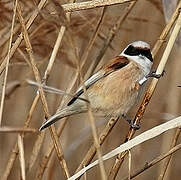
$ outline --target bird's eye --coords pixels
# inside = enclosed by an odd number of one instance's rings
[[[140,50],[131,45],[129,46],[128,47],[124,52],[126,54],[131,56],[135,56],[140,54]]]
[[[152,62],[153,62],[152,54],[151,53],[149,49],[146,50],[144,49],[140,51],[141,54],[146,57]]]

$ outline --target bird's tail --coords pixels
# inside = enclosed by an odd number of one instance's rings
[[[46,121],[43,123],[39,130],[41,131],[42,130],[46,128],[60,119],[62,119],[62,118],[76,114],[82,113],[87,111],[87,107],[85,105],[79,106],[71,105],[73,106],[69,106],[57,112]]]

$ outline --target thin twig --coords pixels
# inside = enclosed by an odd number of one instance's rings
[[[49,63],[46,70],[44,74],[44,76],[42,80],[43,83],[45,83],[47,79],[48,79],[53,65],[58,51],[62,40],[63,36],[65,32],[66,28],[65,26],[61,26],[57,39],[52,52],[51,56],[49,60]]]
[[[158,179],[159,180],[163,180],[165,176],[167,170],[172,157],[172,154],[166,158],[164,162],[163,166],[161,170],[160,175]],[[171,140],[172,143],[170,147],[170,149],[174,148],[176,145],[178,139],[181,132],[181,129],[179,128],[177,128],[175,135],[173,138],[172,142]]]
[[[118,121],[119,118],[111,118],[104,129],[103,130],[100,134],[99,137],[99,145],[101,146],[104,142],[107,137],[110,133],[113,128]],[[88,165],[91,161],[95,155],[96,153],[96,149],[94,144],[92,144],[85,156],[81,163],[80,164],[78,168],[77,168],[75,173],[81,170],[83,167]]]
[[[47,150],[44,155],[42,159],[40,165],[40,169],[39,167],[37,171],[36,178],[37,180],[41,180],[42,178],[48,163],[52,154],[54,149],[54,145],[52,143],[48,146],[46,147],[48,147]],[[67,119],[66,117],[59,128],[58,127],[57,134],[59,138],[65,126],[67,121],[65,120]]]
[[[38,3],[38,8],[35,8],[35,10],[30,17],[26,25],[27,30],[28,30],[36,18],[39,12],[43,7],[45,4],[47,0],[41,0],[39,4]],[[21,33],[14,43],[12,47],[10,52],[9,57],[10,58],[12,57],[16,50],[19,46],[21,42],[23,39],[23,34]],[[6,66],[6,65],[8,58],[8,54],[4,59],[0,66],[0,75],[3,72]]]
[[[128,180],[132,179],[131,178],[131,152],[132,151],[128,150],[128,160],[129,158],[128,163]]]
[[[156,73],[158,73],[158,74],[163,72],[165,65],[168,59],[168,57],[172,48],[178,32],[179,32],[180,28],[180,19],[178,19],[174,29],[168,43],[158,67]],[[158,82],[158,81],[159,80],[154,78],[151,83],[148,89],[145,94],[144,98],[136,114],[135,119],[135,124],[137,123],[139,124],[141,119],[150,100]],[[180,12],[179,10],[181,6],[181,2],[180,2],[177,7],[177,8],[172,17],[170,21],[165,28],[162,33],[159,39],[155,45],[153,51],[153,56],[155,56],[161,46],[165,40],[165,39],[169,32],[173,24],[179,15],[180,18]],[[109,175],[109,179],[115,179],[121,165],[124,160],[125,155],[127,155],[127,152],[124,152],[119,155],[118,155],[112,168]],[[135,132],[135,130],[131,129],[130,130],[125,140],[125,142],[131,139],[133,136]]]
[[[137,170],[133,173],[131,175],[131,179],[132,179],[137,176],[143,172],[156,164],[165,158],[172,155],[172,154],[181,149],[181,144],[180,144],[176,146],[171,149],[165,154],[159,156],[153,160],[149,162],[148,162],[141,168]],[[127,177],[122,180],[128,180],[128,177]]]
[[[107,179],[107,177],[104,166],[102,158],[102,152],[101,154],[100,144],[99,142],[97,133],[95,123],[94,117],[91,109],[90,104],[87,103],[88,113],[88,115],[92,131],[92,135],[93,135],[95,149],[97,152],[98,157],[99,161],[99,165],[101,173],[101,176],[103,180]],[[101,15],[94,32],[92,36],[92,38],[90,38],[87,48],[81,59],[84,59],[81,61],[85,62],[91,49],[94,43],[99,31],[105,15],[106,9],[107,8],[103,8]],[[83,80],[82,76],[81,69],[78,59],[78,54],[75,48],[74,48],[77,62],[78,68],[78,74],[80,74],[81,81],[83,82]],[[88,96],[86,92],[86,88],[85,87],[83,83],[83,86],[86,99],[88,99]],[[75,47],[75,43],[73,42],[72,38],[70,38],[72,46],[73,47]]]
[[[7,164],[6,169],[4,172],[3,177],[4,180],[7,179],[7,178],[9,175],[13,165],[18,154],[18,152],[17,143],[16,143],[12,151]],[[34,99],[29,112],[26,120],[24,124],[24,126],[26,129],[29,125],[30,121],[32,118],[33,113],[39,100],[40,94],[38,93]],[[29,19],[27,24],[26,27],[28,29],[34,21],[40,11],[46,2],[46,0],[41,0],[39,4],[38,3],[38,8],[35,8],[35,11],[34,11]],[[12,56],[20,44],[23,39],[22,32],[15,42],[12,48],[11,52],[11,56]],[[0,67],[0,74],[4,68],[4,64],[2,64],[6,61],[7,57],[6,57]],[[52,61],[50,61],[48,62],[52,64]],[[48,74],[46,71],[47,77],[48,79]],[[50,67],[49,69],[49,74],[50,72]]]
[[[99,32],[100,28],[101,25],[104,18],[105,11],[101,16],[95,29],[95,31],[90,39],[87,47],[86,50],[82,56],[81,60],[82,64],[80,66],[80,71],[84,66],[86,62],[86,60],[90,51]],[[51,156],[53,151],[53,147],[51,145],[50,147],[45,154],[45,155],[42,161],[41,166],[39,172],[38,170],[37,178],[40,179],[42,178],[43,174]],[[70,85],[67,91],[65,92],[71,92],[71,91],[75,85],[76,82],[79,77],[79,75],[77,72],[74,78],[70,84]],[[59,127],[58,132],[60,132],[60,134],[58,133],[60,135],[62,131],[62,129],[65,125],[67,121],[66,120],[67,118],[61,122],[61,126]],[[57,111],[62,108],[62,107],[65,102],[65,98],[64,97]],[[105,139],[103,138],[107,136],[103,134],[102,134],[101,139]],[[96,153],[96,149],[94,145],[95,150],[94,154]],[[110,124],[112,124],[111,122]],[[108,126],[107,128],[109,128]]]
[[[2,180],[7,180],[12,168],[18,154],[18,145],[16,141],[15,145],[12,150],[10,154],[6,168],[2,177]],[[35,98],[33,102],[29,112],[28,117],[24,123],[24,129],[28,127],[31,119],[32,119],[32,115],[39,100],[39,93]],[[22,133],[22,137],[23,135],[25,133]]]
[[[60,29],[55,45],[50,58],[49,63],[44,74],[43,80],[42,81],[44,85],[45,83],[46,83],[48,79],[54,63],[55,61],[56,55],[58,51],[60,44],[62,40],[62,38],[64,34],[65,30],[64,26],[63,25]],[[37,139],[36,143],[39,145],[35,147],[38,147],[38,150],[37,148],[33,149],[32,156],[31,156],[27,170],[29,171],[33,166],[34,163],[38,156],[38,151],[39,151],[41,146],[43,142],[44,134],[44,132],[41,132],[41,134]],[[54,146],[55,145],[51,146],[52,147],[52,151],[53,153]],[[37,95],[39,99],[39,94],[37,94]],[[47,87],[46,85],[41,86],[43,87],[45,86]],[[37,176],[40,177],[41,180],[41,176]],[[36,172],[40,173],[39,171]],[[58,92],[57,89],[56,91]],[[66,94],[68,94],[67,92]],[[61,148],[61,145],[60,146]]]
[[[92,132],[94,140],[94,145],[96,149],[97,155],[98,157],[100,170],[101,174],[101,178],[104,180],[108,179],[107,178],[107,177],[103,161],[102,156],[102,154],[99,142],[97,133],[95,124],[95,120],[91,109],[90,105],[88,105],[88,115],[90,122],[92,130]],[[84,90],[84,94],[86,94],[86,90]],[[88,98],[88,95],[87,96]]]
[[[92,133],[97,154],[99,162],[99,166],[101,174],[101,178],[104,180],[108,179],[107,178],[107,177],[104,166],[102,158],[102,154],[99,143],[98,139],[97,132],[95,124],[95,121],[90,104],[91,103],[87,103],[88,115],[88,119],[90,123],[92,131]],[[80,64],[79,55],[77,49],[75,48],[76,46],[74,41],[71,35],[69,36],[70,42],[70,43],[74,51],[76,63],[77,65],[77,71],[80,76],[80,80],[82,84],[83,83],[84,94],[87,100],[88,99],[89,101],[88,96],[83,80],[82,73],[80,69],[81,69]],[[103,20],[104,15],[106,10],[106,8],[103,8],[101,15],[101,17],[99,21],[98,20],[98,24],[92,38],[90,40],[88,46],[90,49],[86,50],[87,53],[84,54],[86,54],[84,58],[86,60],[87,57],[90,50],[94,42],[96,37],[97,37],[98,31],[100,27],[101,23]]]
[[[100,7],[114,5],[118,4],[122,4],[127,3],[133,1],[138,1],[136,0],[93,0],[95,1],[90,1],[77,3],[67,4],[62,5],[63,8],[65,12],[70,12],[84,10]]]
[[[19,53],[23,58],[28,65],[30,68],[31,66],[31,65],[28,59],[21,49],[19,48],[17,48],[17,49]]]
[[[23,133],[21,132],[26,133],[37,133],[37,130],[32,128],[18,128],[14,127],[2,126],[4,127],[0,127],[0,133]]]
[[[3,34],[1,37],[0,46],[1,48],[9,39],[11,34],[10,30],[9,32],[10,27],[5,27],[4,29],[6,33],[7,34]],[[19,25],[21,24],[18,24],[14,27],[13,34],[17,34],[21,26]],[[30,18],[30,14],[32,13],[29,12],[27,13],[26,14],[25,22],[28,22],[26,21]]]
[[[4,105],[5,93],[7,81],[8,71],[9,64],[10,58],[10,52],[12,44],[13,34],[14,27],[16,14],[17,4],[18,0],[15,0],[13,12],[12,24],[11,27],[9,43],[7,58],[7,60],[5,66],[5,73],[3,73],[4,78],[3,83],[1,96],[0,111],[0,125],[1,127],[2,117]]]
[[[95,26],[93,22],[96,21],[94,20],[98,18],[96,18],[91,21],[88,20],[81,12],[77,12],[80,16],[86,23],[86,25],[85,23],[83,27],[89,25],[90,28],[95,31],[96,27],[95,29]],[[99,39],[106,40],[107,38],[107,37],[103,32],[99,31],[98,36],[99,37],[101,38]],[[110,43],[110,47],[113,49],[112,45]]]
[[[93,46],[98,34],[100,31],[101,26],[104,21],[105,16],[107,8],[104,8],[102,11],[101,15],[95,28],[94,33],[93,33],[91,38],[90,39],[86,48],[81,58],[81,63],[83,60],[83,62],[87,60],[89,54],[91,49],[92,49]]]
[[[49,76],[51,70],[54,63],[55,59],[57,53],[61,42],[66,29],[66,27],[65,26],[61,26],[58,36],[58,37],[53,50],[50,58],[49,63],[46,70],[42,81],[43,83],[44,84],[45,84]],[[39,173],[38,171],[39,176],[38,174],[38,178],[42,179],[41,178],[42,176],[44,171],[40,171],[43,173]],[[69,23],[70,17],[70,13],[67,13],[67,20]],[[50,154],[49,152],[50,156],[53,151],[53,146],[50,153],[50,151],[49,150]],[[36,157],[34,155],[33,158],[35,162]],[[39,143],[39,138],[37,140]],[[40,139],[42,139],[41,136]],[[39,154],[37,153],[36,153],[37,155]],[[70,1],[73,2],[75,1]],[[42,140],[41,143],[43,142]],[[59,145],[61,146],[60,143]],[[63,153],[62,156],[63,158]],[[67,172],[68,174],[68,169]],[[31,162],[30,164],[32,164]]]
[[[24,180],[26,179],[25,170],[25,161],[24,150],[23,139],[21,135],[18,135],[18,141],[19,155],[20,153],[19,157],[21,169],[21,179]]]
[[[51,55],[49,62],[49,63],[46,70],[44,74],[44,76],[42,80],[42,83],[45,84],[47,80],[48,79],[52,68],[58,51],[61,42],[66,29],[66,26],[61,26],[58,36],[58,37],[54,46],[54,48]],[[44,167],[40,169],[43,170],[43,171],[38,172],[38,176],[36,176],[40,179],[41,179],[44,171]],[[69,175],[68,170],[66,166],[66,163],[64,159],[61,160],[64,161],[65,171],[67,174],[67,178]],[[66,16],[68,23],[70,20],[70,15],[72,14],[68,13],[67,12]],[[50,155],[53,151],[53,149],[50,150],[52,151],[48,151]],[[62,149],[60,142],[59,144],[60,148]],[[63,157],[63,149],[62,151],[62,159]],[[71,0],[71,2],[74,2],[74,0]],[[44,141],[41,141],[41,145],[43,142]],[[39,143],[39,138],[37,140]],[[40,140],[42,139],[40,136]],[[37,157],[33,157],[34,159]],[[35,154],[38,155],[38,153]]]
[[[54,148],[52,147],[54,147],[52,144],[47,147],[49,147],[45,153],[40,164],[41,164],[40,167],[37,172],[36,177],[38,180],[42,179],[44,173],[48,163],[53,152]],[[57,131],[58,137],[62,134],[62,132],[67,122],[67,119],[69,118],[64,118],[61,123],[61,124],[58,129]],[[68,89],[67,87],[67,92],[71,92],[71,91],[75,85],[76,82],[78,78],[78,72],[72,81],[69,85]],[[67,98],[64,97],[57,111],[62,108],[65,102],[65,99]],[[86,62],[83,62],[82,65],[83,67],[83,64]]]
[[[19,3],[18,5],[18,16],[23,29],[23,32],[26,45],[27,51],[29,55],[30,61],[35,78],[38,83],[41,83],[41,80],[40,75],[35,62],[33,53],[32,48],[28,34],[24,23],[24,20],[21,14],[21,9]],[[68,168],[67,167],[66,162],[63,156],[63,152],[60,144],[58,140],[58,139],[54,126],[52,126],[49,128],[50,132],[54,145],[54,146],[56,150],[57,156],[59,160],[60,166],[61,166],[65,176],[66,177],[68,178],[69,176]],[[43,107],[43,109],[45,113],[46,118],[49,118],[50,116],[48,109],[48,107],[44,93],[42,87],[39,87],[39,91],[41,100]]]
[[[110,30],[107,38],[103,45],[103,46],[100,51],[96,59],[93,67],[92,68],[91,75],[95,69],[98,65],[99,64],[101,64],[101,62],[100,62],[105,54],[105,53],[113,40],[119,30],[121,26],[124,22],[131,11],[135,5],[137,1],[132,1],[129,5],[125,10],[123,15],[121,15],[113,26]]]
[[[181,6],[181,2],[180,2],[177,7],[170,20],[162,32],[159,38],[156,42],[156,45],[155,43],[153,50],[152,48],[152,53],[154,57],[158,54],[158,52],[163,44],[165,41],[166,43],[166,38],[168,35],[171,29],[179,15],[179,13]]]
[[[178,117],[173,119],[160,125],[159,125],[144,132],[127,142],[122,144],[108,153],[102,156],[103,160],[105,161],[112,158],[117,155],[123,152],[127,151],[140,144],[156,137],[171,129],[173,129],[181,126],[181,116]],[[94,162],[85,167],[77,173],[70,177],[69,180],[74,180],[82,176],[84,173],[97,165],[98,165],[99,161],[97,160],[94,161]]]
[[[42,132],[38,134],[38,138],[37,138],[35,143],[33,147],[32,153],[31,154],[30,159],[27,165],[26,172],[28,173],[34,165],[39,154],[42,144],[43,141],[45,136],[45,131]]]

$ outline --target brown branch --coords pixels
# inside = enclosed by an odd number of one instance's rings
[[[170,154],[165,160],[163,166],[162,170],[161,168],[160,176],[159,176],[158,180],[163,180],[165,176],[167,170],[172,157],[172,154]],[[181,132],[181,129],[179,128],[177,128],[175,135],[173,138],[172,142],[171,140],[172,143],[170,147],[170,149],[174,148],[176,145],[178,139]]]
[[[8,177],[15,161],[18,154],[18,146],[17,141],[16,143],[12,150],[10,154],[6,168],[2,177],[2,180],[4,180],[8,179]],[[38,102],[39,98],[39,94],[38,93],[34,100],[31,107],[27,118],[24,124],[24,129],[28,128],[31,118],[32,120],[32,115]],[[24,131],[22,134],[23,137],[24,133]]]
[[[9,157],[9,159],[5,170],[3,175],[3,179],[7,179],[7,178],[9,175],[14,163],[16,158],[18,154],[18,150],[17,143],[16,143]],[[29,112],[26,120],[24,124],[24,128],[27,128],[29,125],[32,118],[33,113],[39,100],[40,94],[38,93],[34,99]],[[26,26],[27,30],[29,28],[37,16],[39,12],[42,8],[46,2],[46,0],[41,0],[38,6],[39,7],[34,9],[36,10],[33,12],[31,17],[30,17]],[[11,55],[12,56],[20,44],[23,39],[22,32],[15,42],[12,48]],[[49,74],[47,73],[50,73],[50,68],[48,68],[48,72],[46,72],[46,76],[48,80]],[[0,67],[1,73],[4,67],[3,63],[2,63]],[[52,63],[52,61],[50,61],[48,62],[52,64]],[[6,58],[2,61],[5,62]],[[52,65],[51,64],[51,69],[52,67]],[[53,60],[53,58],[50,59]],[[54,147],[53,145],[52,149]],[[60,37],[59,38],[60,40]],[[54,56],[55,58],[55,55]]]
[[[27,30],[28,30],[36,18],[40,10],[42,9],[45,4],[47,0],[41,0],[38,6],[39,7],[34,9],[36,10],[33,12],[26,25]],[[23,34],[21,33],[14,43],[11,49],[9,56],[9,58],[11,58],[15,52],[17,48],[18,48],[20,44],[23,39]],[[4,71],[8,58],[8,54],[4,59],[0,66],[0,74]]]
[[[90,52],[90,50],[91,50],[98,35],[100,31],[101,26],[105,17],[105,16],[107,9],[108,8],[104,8],[101,15],[95,28],[94,33],[93,33],[91,38],[90,39],[86,48],[81,58],[81,62],[86,62],[87,59]],[[81,68],[82,70],[82,67]]]
[[[172,154],[181,149],[181,144],[180,144],[176,146],[171,149],[165,154],[159,156],[153,160],[147,163],[141,168],[137,170],[133,173],[132,173],[130,177],[132,178],[130,179],[132,179],[137,176],[143,172],[156,164],[165,158],[172,155]],[[128,177],[127,177],[122,180],[128,180]]]
[[[80,66],[80,71],[83,68],[86,62],[86,60],[91,49],[95,41],[98,34],[104,18],[103,13],[102,16],[99,20],[94,32],[91,38],[90,39],[87,47],[86,50],[82,56],[81,59],[82,64]],[[36,177],[38,178],[36,179],[42,179],[43,174],[51,156],[53,151],[53,147],[51,145],[50,147],[45,154],[45,156],[43,158],[40,168]],[[67,92],[69,93],[73,88],[74,87],[76,82],[79,77],[79,74],[77,73],[72,81],[72,82],[68,88]],[[66,120],[67,118],[63,120],[58,130],[58,136],[60,136],[62,131],[62,127],[63,129],[67,121]],[[64,97],[57,111],[62,108],[63,105],[65,101],[65,99]]]
[[[38,156],[39,156],[40,150],[42,146],[42,143],[44,139],[45,135],[45,131],[41,132],[38,134],[38,137],[35,142],[33,148],[28,164],[26,169],[26,173],[30,173],[29,172],[34,165],[36,161]]]
[[[18,154],[18,144],[16,143],[10,154],[6,168],[1,179],[3,180],[7,180],[9,175],[14,163],[16,158]]]
[[[90,103],[86,103],[88,111],[87,110],[88,118],[89,122],[91,127],[94,143],[96,150],[99,163],[99,166],[101,174],[101,179],[106,180],[107,178],[107,177],[104,165],[102,158],[102,154],[98,138],[97,131],[95,123],[95,119],[92,112],[92,107],[91,109]],[[75,58],[77,66],[77,71],[80,77],[80,80],[83,85],[83,86],[85,97],[88,101],[89,100],[87,92],[83,82],[83,78],[80,66],[80,60],[78,52],[76,48],[75,48],[76,46],[74,41],[72,37],[73,36],[69,36],[71,47],[72,45],[72,49],[74,49]],[[84,58],[86,61],[89,52],[97,36],[99,30],[103,21],[105,15],[106,9],[107,8],[103,8],[101,12],[101,15],[99,20],[98,21],[97,26],[94,32],[92,37],[89,42],[88,47],[85,51],[87,56]]]
[[[104,142],[107,137],[110,133],[113,128],[118,121],[119,118],[113,118],[109,120],[109,121],[101,133],[100,132],[99,139],[99,145],[101,146]],[[94,144],[92,144],[84,158],[80,164],[78,168],[77,168],[75,173],[76,173],[81,170],[81,169],[89,164],[92,160],[96,153],[96,148]]]
[[[36,178],[38,180],[42,179],[44,173],[48,163],[52,154],[54,149],[54,145],[52,143],[48,146],[47,150],[44,155],[40,164],[41,164],[37,171]],[[57,134],[59,138],[65,126],[67,121],[65,120],[67,119],[66,117],[59,128],[58,127]]]
[[[10,58],[10,52],[12,44],[13,37],[13,33],[15,21],[16,14],[17,4],[18,0],[15,0],[13,12],[13,16],[12,21],[10,34],[9,45],[8,49],[7,60],[5,66],[5,72],[3,73],[4,79],[3,79],[1,96],[0,109],[0,124],[1,126],[2,118],[3,111],[4,105],[5,95],[7,80],[9,66]]]
[[[114,5],[118,4],[122,4],[127,3],[133,1],[138,1],[136,0],[95,0],[93,1],[89,1],[77,3],[67,4],[62,5],[63,8],[65,12],[70,12],[84,10],[100,7]]]
[[[119,30],[121,26],[124,22],[131,11],[132,9],[135,5],[137,1],[132,1],[126,9],[123,15],[119,17],[115,24],[113,26],[110,30],[107,38],[105,42],[96,59],[93,67],[91,73],[92,74],[95,69],[101,62],[100,62],[103,57],[105,54],[105,53],[113,40],[115,36]]]
[[[20,128],[14,127],[2,126],[4,127],[0,127],[0,133],[23,133],[21,132],[26,133],[37,133],[37,130],[32,128]]]
[[[31,65],[28,59],[21,49],[19,48],[17,48],[17,50],[19,53],[23,58],[28,65],[30,68],[31,66]]]
[[[35,78],[38,83],[41,83],[41,80],[39,72],[36,66],[36,65],[33,53],[32,48],[29,37],[24,21],[24,20],[21,14],[21,9],[19,3],[18,6],[18,13],[19,19],[23,29],[23,33],[26,46],[27,49],[26,49],[29,55],[30,61]],[[56,133],[55,128],[56,127],[52,126],[49,128],[50,132],[54,145],[60,165],[61,166],[65,176],[66,177],[68,178],[69,176],[69,174],[66,162],[64,158],[63,151],[58,139],[58,137]],[[45,113],[45,117],[47,118],[51,117],[50,116],[48,108],[48,105],[42,87],[39,87],[39,91],[41,100],[43,107],[43,109]]]
[[[43,83],[45,84],[46,83],[48,79],[54,63],[56,56],[62,40],[63,36],[65,32],[66,28],[65,26],[61,26],[56,42],[54,46],[54,48],[51,55],[48,66],[47,67],[43,77],[42,82]],[[42,136],[39,136],[37,139],[36,143],[38,144],[37,148],[34,148],[33,151],[29,164],[28,168],[26,169],[29,171],[33,165],[32,165],[35,161],[38,156],[38,152],[36,151],[39,151],[41,146],[42,145],[44,136],[43,137],[44,132],[42,132]],[[52,153],[53,151],[54,145],[53,147],[52,145]],[[40,177],[41,179],[41,176],[37,176]],[[61,145],[60,146],[61,148]]]
[[[5,27],[4,29],[6,30],[3,30],[7,33],[3,34],[2,33],[0,44],[0,48],[2,46],[9,40],[11,33],[9,29],[11,28],[9,27]],[[13,31],[13,35],[18,33],[19,30],[21,26],[19,25],[21,24],[17,24],[14,29]],[[29,20],[30,15],[29,14],[31,12],[28,12],[28,14],[26,12],[27,17],[26,15],[25,21],[27,22],[28,18]]]
[[[91,29],[91,30],[95,31],[96,27],[95,29],[94,21],[98,18],[95,17],[93,20],[89,21],[81,12],[78,12],[78,16],[79,14],[80,16],[86,23],[85,22],[84,26],[81,27],[83,27],[89,25],[89,26]],[[99,31],[98,36],[101,40],[105,41],[107,38],[107,37],[103,32]],[[113,49],[112,45],[110,43],[110,47]]]
[[[55,58],[56,56],[61,42],[66,29],[66,26],[61,26],[55,45],[50,58],[49,63],[43,77],[42,82],[43,83],[45,84],[48,78],[50,73],[55,60]],[[41,166],[41,170],[37,172],[39,173],[38,174],[37,178],[40,179],[42,178],[43,174],[45,169]],[[38,155],[38,153],[36,153],[36,158],[33,152],[31,160],[32,159],[34,159],[29,164],[31,167],[28,167],[28,171],[29,170],[32,166],[33,161],[35,162],[35,160]],[[66,14],[67,22],[71,21],[70,20],[70,15],[72,14],[68,13]],[[37,142],[38,144],[40,140],[42,145],[43,141],[41,135],[37,140]],[[52,153],[53,151],[53,146],[51,146],[52,148],[48,152],[49,158]],[[67,174],[69,177],[67,166],[66,168],[66,163],[64,169],[67,170]],[[72,3],[75,1],[73,0],[69,1]],[[61,134],[58,134],[58,138],[60,135]],[[55,3],[53,0],[52,3]],[[62,145],[59,142],[60,146]],[[39,143],[39,147],[41,146]],[[63,153],[62,156],[63,158]],[[61,146],[60,148],[62,148]],[[47,160],[47,158],[45,159]],[[47,162],[49,161],[45,161]],[[57,8],[58,10],[58,7]]]
[[[148,89],[145,94],[144,98],[137,112],[134,120],[135,122],[135,124],[140,124],[141,118],[142,118],[146,108],[148,104],[149,103],[155,89],[158,81],[158,79],[153,79]],[[180,2],[177,7],[171,19],[163,31],[160,37],[156,43],[153,49],[153,56],[155,57],[161,47],[165,41],[166,38],[171,29],[171,28],[178,17],[180,13],[179,9],[181,8],[181,2]],[[124,160],[124,158],[127,154],[127,151],[118,155],[112,168],[109,175],[109,179],[115,179],[118,172]],[[161,70],[162,72],[166,62],[164,59],[163,61],[161,60],[156,73],[161,73]],[[125,142],[131,139],[135,133],[135,130],[131,129],[130,130],[125,140]],[[169,53],[167,52],[165,51],[165,53]],[[163,60],[163,57],[162,58]],[[158,71],[159,69],[159,72]]]
[[[40,164],[41,164],[37,172],[36,177],[38,180],[42,179],[44,173],[51,156],[53,152],[54,148],[53,144],[51,144],[47,147],[49,147],[45,153]],[[57,132],[59,138],[60,136],[61,135],[64,128],[67,122],[67,118],[64,118],[61,122],[61,124],[58,129]],[[67,91],[68,93],[71,92],[71,91],[75,85],[76,82],[78,78],[78,74],[76,74],[76,75],[72,81],[69,85],[69,88],[68,86]],[[67,98],[64,97],[58,109],[61,109],[65,102],[65,99]],[[83,66],[85,62],[83,62],[81,67]]]
[[[24,152],[23,137],[20,135],[18,135],[18,144],[19,154],[19,158],[21,170],[21,179],[24,180],[26,179],[25,170],[25,159]]]

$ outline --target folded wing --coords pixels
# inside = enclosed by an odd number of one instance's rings
[[[116,57],[110,61],[107,65],[103,66],[98,72],[91,76],[88,80],[84,82],[84,85],[86,90],[99,80],[107,76],[113,72],[114,72],[123,68],[127,65],[128,65],[130,61],[125,57],[123,56],[118,56]],[[77,99],[84,91],[84,87],[82,85],[77,91],[75,94],[75,97],[71,99],[69,103],[67,105],[69,106],[74,103]]]

